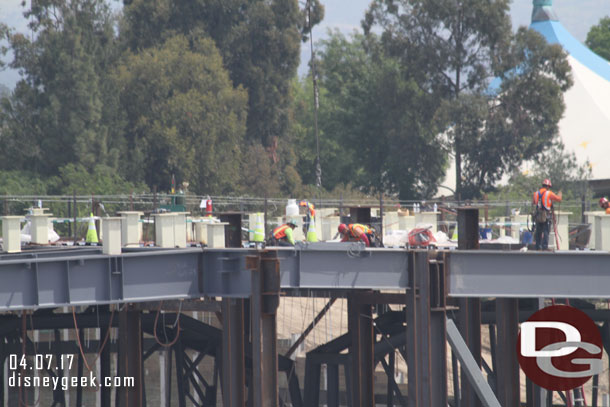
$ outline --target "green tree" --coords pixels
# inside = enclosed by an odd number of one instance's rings
[[[120,102],[125,124],[124,136],[126,143],[122,171],[132,180],[145,182],[150,186],[156,185],[164,189],[169,189],[172,175],[180,182],[189,181],[192,190],[204,193],[227,193],[233,191],[238,184],[242,145],[244,136],[247,107],[247,94],[241,87],[234,88],[222,63],[222,59],[211,39],[201,39],[191,45],[185,37],[179,35],[168,39],[163,45],[143,50],[137,54],[128,54],[115,72],[115,81],[121,90]]]
[[[10,30],[8,26],[6,24],[0,23],[0,57],[4,57],[8,51],[8,45],[7,47],[6,42],[10,37]],[[6,63],[4,60],[0,59],[0,70],[2,70],[6,67]]]
[[[102,0],[36,1],[24,14],[30,21],[30,28],[35,34],[33,38],[19,33],[10,35],[10,46],[14,54],[14,59],[10,65],[21,72],[23,79],[17,84],[11,99],[3,104],[2,119],[15,155],[4,165],[33,171],[47,175],[57,174],[59,168],[69,163],[79,163],[91,170],[97,163],[115,166],[118,160],[118,150],[112,147],[115,143],[107,120],[115,115],[111,110],[117,106],[110,103],[112,90],[106,88],[109,68],[116,56],[114,41],[114,19],[106,3]]]
[[[590,29],[587,35],[586,44],[590,49],[603,58],[610,61],[610,16],[607,16],[600,19],[599,23]]]
[[[48,179],[47,184],[49,194],[57,194],[70,195],[74,193],[78,195],[103,195],[141,193],[149,190],[145,185],[134,183],[127,181],[122,177],[113,169],[104,165],[98,164],[91,171],[79,164],[69,164],[59,169],[59,175]]]
[[[438,126],[443,132],[455,158],[457,195],[463,198],[472,197],[489,188],[507,171],[520,165],[524,160],[533,159],[550,145],[557,132],[557,123],[563,111],[562,92],[571,86],[570,69],[566,59],[559,47],[548,45],[539,34],[523,29],[512,35],[508,13],[508,0],[459,0],[405,0],[387,1],[375,0],[367,13],[364,24],[367,34],[377,25],[382,31],[382,43],[387,54],[397,57],[410,71],[411,76],[421,90],[443,102],[437,112]],[[498,97],[488,93],[490,81],[496,75],[501,81]]]
[[[149,1],[145,0],[125,1],[125,17],[121,34],[126,45],[134,52],[153,46],[157,46],[175,34],[182,34],[195,43],[198,38],[209,37],[216,43],[232,81],[237,85],[242,85],[248,92],[247,138],[252,142],[260,142],[266,147],[272,146],[275,137],[283,137],[287,131],[289,121],[291,80],[295,76],[299,61],[300,40],[309,32],[305,12],[299,9],[297,0],[253,0],[198,0],[177,2],[172,0]],[[312,23],[318,23],[323,15],[323,6],[317,0],[312,1],[313,11]]]
[[[349,183],[365,192],[394,194],[403,199],[428,196],[433,193],[437,182],[443,172],[446,153],[439,146],[439,139],[433,131],[434,100],[418,88],[398,59],[382,53],[379,41],[373,36],[366,37],[355,35],[348,39],[338,32],[330,33],[329,39],[322,42],[319,67],[320,75],[320,144],[324,188],[331,190],[341,184]],[[313,104],[309,98],[312,93],[309,89],[302,94],[307,95],[305,104],[297,100],[297,106],[303,106],[301,121],[300,151],[305,153],[301,156],[301,172],[306,183],[312,183],[315,158],[315,141],[312,128],[311,109]]]

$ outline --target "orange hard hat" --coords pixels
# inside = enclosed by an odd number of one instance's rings
[[[343,223],[339,225],[338,228],[339,233],[343,233],[341,234],[347,233],[348,229],[348,227],[344,224]]]
[[[543,186],[546,186],[551,187],[552,185],[551,180],[549,179],[544,179],[544,181],[542,183]]]

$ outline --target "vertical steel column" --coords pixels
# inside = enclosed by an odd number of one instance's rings
[[[82,407],[82,391],[83,389],[81,383],[81,378],[83,375],[83,368],[84,363],[82,354],[78,354],[77,371],[77,376],[79,382],[77,388],[76,403],[76,407]],[[84,338],[84,329],[80,328],[79,333],[80,338]]]
[[[415,271],[416,264],[414,252],[408,252],[409,283],[407,292],[406,311],[406,328],[407,332],[406,345],[408,376],[408,405],[411,407],[423,407],[418,404],[420,390],[419,389],[419,359],[417,356],[419,353],[418,328],[417,299],[417,274]]]
[[[122,356],[119,360],[121,374],[130,377],[134,378],[135,385],[131,388],[120,388],[116,390],[120,392],[119,402],[121,407],[142,407],[142,371],[141,367],[142,347],[142,338],[141,315],[140,311],[129,310],[127,306],[119,313],[119,344]]]
[[[222,393],[223,405],[227,407],[243,407],[245,404],[245,364],[244,341],[244,315],[243,304],[244,300],[240,299],[236,299],[222,298],[222,315],[223,329],[222,334],[223,338],[222,345]]]
[[[359,302],[356,294],[348,294],[348,329],[352,339],[349,353],[351,358],[353,371],[352,380],[352,395],[353,407],[366,407],[374,405],[374,351],[373,353],[374,342],[372,312],[372,306],[369,304],[363,304]]]
[[[461,298],[458,302],[460,308],[458,326],[461,334],[478,366],[481,366],[481,320],[480,299],[474,298]],[[458,250],[479,250],[479,210],[476,208],[465,207],[463,208],[458,208]],[[461,380],[461,407],[480,407],[481,403],[468,380]],[[461,377],[467,377],[463,369],[462,369]]]
[[[519,406],[520,400],[519,367],[516,352],[518,324],[518,300],[514,299],[496,298],[497,345],[497,370],[496,374],[497,380],[497,394],[499,402],[503,406]]]
[[[410,276],[409,289],[407,293],[407,336],[408,392],[409,406],[419,407],[430,406],[444,406],[448,404],[447,390],[446,342],[444,271],[442,263],[435,259],[428,259],[436,254],[420,251],[409,253],[409,266]]]
[[[545,407],[547,403],[546,401],[547,397],[547,390],[536,385],[530,380],[526,377],[526,389],[527,405],[533,407]],[[533,311],[536,311],[540,309],[544,308],[544,298],[538,298]]]
[[[252,270],[252,298],[251,302],[252,336],[252,369],[253,407],[259,407],[279,406],[278,383],[277,332],[276,312],[279,305],[280,276],[279,271],[279,261],[275,252],[266,252],[262,258],[258,256],[247,256],[248,268]]]
[[[327,364],[327,403],[328,407],[339,407],[340,403],[339,392],[339,364]]]
[[[102,379],[111,376],[111,352],[110,337],[100,354],[100,374]],[[110,407],[111,403],[111,388],[105,386],[100,388],[100,403],[101,407]],[[99,335],[100,341],[103,342],[107,335],[111,335],[108,331],[113,328],[104,326],[100,328]],[[109,306],[105,305],[100,307],[100,311],[109,312]]]

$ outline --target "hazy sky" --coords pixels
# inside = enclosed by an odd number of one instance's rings
[[[554,0],[554,8],[561,22],[578,39],[583,43],[591,26],[597,24],[601,18],[610,14],[610,0]],[[325,7],[326,12],[324,21],[318,26],[314,28],[314,41],[324,37],[328,29],[337,29],[346,34],[350,33],[355,30],[360,30],[360,22],[368,5],[371,0],[321,0]],[[23,10],[20,5],[22,0],[0,0],[0,20],[22,32],[27,32],[27,22],[22,15]],[[529,25],[532,7],[532,0],[513,0],[511,7],[511,15],[514,27]],[[12,88],[18,78],[17,72],[6,70],[0,73],[0,82]],[[298,74],[303,75],[306,71],[310,55],[309,44],[303,44],[301,54],[301,64]],[[121,4],[118,0],[110,1],[116,5]]]

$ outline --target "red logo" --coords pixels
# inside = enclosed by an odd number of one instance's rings
[[[540,310],[533,314],[526,322],[522,323],[517,344],[517,352],[520,365],[527,377],[541,387],[555,391],[569,390],[584,385],[593,375],[603,372],[602,360],[602,341],[598,327],[585,313],[575,308],[564,305],[555,305]]]

